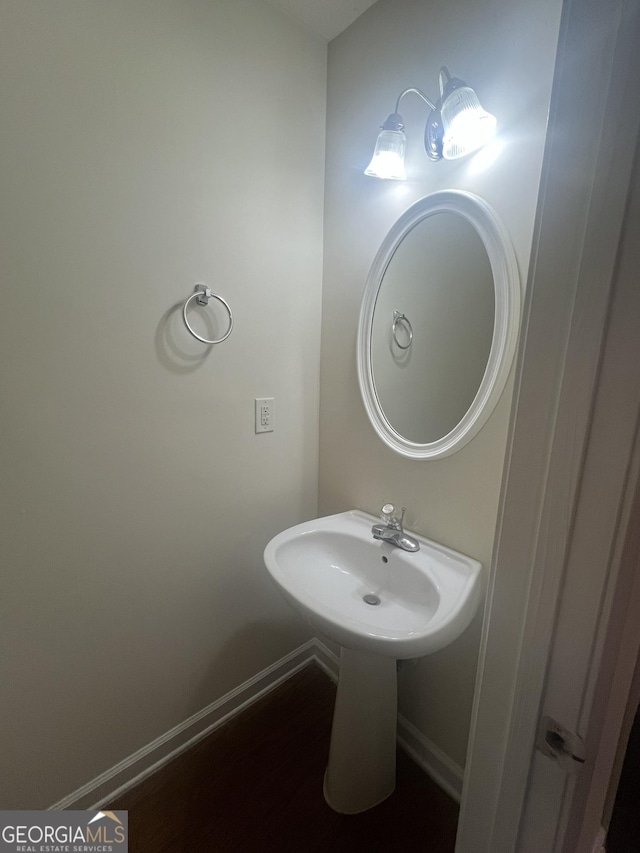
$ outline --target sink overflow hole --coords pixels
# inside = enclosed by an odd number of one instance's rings
[[[380,604],[380,598],[373,594],[368,594],[363,596],[363,600],[366,604],[374,606]]]
[[[382,556],[382,562],[386,564],[387,562],[388,564],[388,558],[386,556]]]

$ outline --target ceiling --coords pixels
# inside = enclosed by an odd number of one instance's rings
[[[345,29],[377,0],[268,0],[273,4],[306,26],[308,29],[326,39],[331,40]]]

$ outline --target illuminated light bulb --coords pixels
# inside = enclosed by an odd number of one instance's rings
[[[366,175],[382,179],[401,180],[406,180],[405,163],[406,139],[402,117],[394,112],[385,122],[379,134],[371,161],[365,171]]]
[[[441,108],[441,116],[443,128],[442,157],[449,160],[460,158],[476,150],[486,144],[494,136],[496,125],[496,118],[482,108],[475,92],[469,87],[464,86],[453,90],[445,99]]]

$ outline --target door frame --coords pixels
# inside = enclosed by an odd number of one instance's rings
[[[561,721],[585,739],[587,762],[568,776],[556,763],[536,753],[531,768],[518,849],[593,853],[594,839],[600,835],[608,780],[601,777],[607,761],[613,761],[629,694],[640,637],[640,626],[631,606],[639,590],[637,571],[640,542],[640,443],[638,437],[640,414],[640,249],[636,235],[640,232],[640,174],[637,164],[630,184],[608,315],[607,326],[569,550],[566,559],[542,701],[542,714]],[[551,816],[556,816],[554,834],[541,835],[541,825]]]
[[[533,761],[536,731],[556,624],[558,601],[562,586],[582,475],[616,262],[640,118],[640,54],[637,50],[639,0],[564,0],[546,146],[516,370],[516,379],[498,521],[482,638],[458,834],[456,853],[515,853]],[[610,496],[618,501],[626,483],[609,483]],[[553,833],[565,815],[550,816]]]
[[[593,840],[600,833],[604,840],[610,821],[629,735],[640,701],[640,626],[637,615],[640,610],[640,440],[636,431],[635,448],[630,467],[627,492],[622,501],[619,529],[610,573],[603,598],[602,612],[595,645],[599,666],[593,665],[587,695],[588,725],[586,736],[587,753],[590,759],[576,779],[571,802],[567,803],[563,852],[585,851],[591,853]],[[640,163],[636,164],[636,208],[640,203]]]

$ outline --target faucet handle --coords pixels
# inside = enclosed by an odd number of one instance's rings
[[[395,513],[395,509],[394,505],[390,503],[386,503],[381,507],[380,514],[382,519],[386,521],[393,517]]]
[[[402,529],[404,515],[407,507],[402,507],[399,511],[392,503],[386,503],[380,510],[381,518],[389,527],[393,527],[398,529]]]

